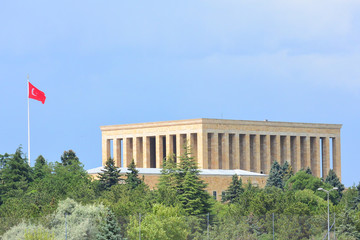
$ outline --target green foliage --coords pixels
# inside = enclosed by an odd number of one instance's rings
[[[328,174],[325,180],[325,183],[327,183],[333,187],[337,187],[339,189],[337,190],[340,196],[341,196],[343,191],[345,188],[343,184],[340,181],[336,174],[333,170],[334,169],[330,169]]]
[[[22,222],[8,230],[2,237],[3,240],[30,240],[34,239],[45,240],[53,240],[54,238],[54,234],[50,231],[41,225],[37,225],[29,223]]]
[[[107,214],[105,217],[105,221],[104,222],[100,227],[100,228],[99,232],[97,236],[97,240],[121,240],[120,228],[119,227],[116,218],[114,214],[111,210],[108,209]]]
[[[179,202],[177,195],[178,180],[177,173],[177,165],[175,161],[175,156],[171,155],[172,156],[169,156],[164,160],[159,181],[157,185],[158,191],[158,202],[167,206],[174,206],[178,204]]]
[[[73,164],[74,163],[79,163],[79,159],[76,155],[76,153],[72,150],[68,150],[70,151],[64,151],[63,155],[61,157],[61,161],[62,165],[66,166],[69,165]]]
[[[266,187],[270,187],[272,186],[277,187],[282,189],[283,187],[283,172],[281,167],[277,161],[276,161],[272,164],[269,175],[267,180]]]
[[[155,204],[152,209],[152,211],[141,218],[141,239],[154,240],[174,240],[172,239],[181,240],[185,240],[190,233],[190,226],[188,225],[182,209],[178,207],[169,207],[159,204]],[[133,216],[130,221],[127,233],[129,238],[130,239],[138,239],[139,233],[139,220],[138,216]]]
[[[236,174],[232,176],[232,181],[229,187],[225,192],[225,194],[223,197],[222,202],[226,202],[228,201],[231,203],[233,203],[237,201],[240,195],[241,194],[245,191],[244,190],[242,186],[242,179],[237,176],[237,174]]]
[[[35,161],[34,168],[33,173],[34,171],[34,179],[36,180],[44,178],[45,176],[46,175],[51,173],[51,170],[48,165],[45,159],[42,155],[39,155],[37,159]]]
[[[103,219],[103,213],[106,212],[106,208],[102,204],[94,205],[82,205],[71,199],[67,199],[60,202],[56,211],[52,216],[52,220],[49,225],[50,228],[54,233],[57,239],[65,239],[65,221],[67,221],[67,225],[68,237],[69,240],[88,239],[95,239],[99,232],[98,228],[100,223]]]
[[[29,183],[33,180],[32,175],[32,171],[27,162],[27,160],[24,156],[22,152],[22,148],[20,146],[14,154],[2,156],[4,165],[0,173],[0,183],[1,181],[0,190],[0,204],[4,202],[7,199],[11,197],[16,197],[20,196],[28,189]]]
[[[102,173],[99,173],[99,178],[101,190],[108,190],[114,185],[119,183],[121,179],[120,170],[115,165],[115,163],[113,159],[109,158],[106,163],[103,170],[102,171],[101,169]]]
[[[138,172],[139,172],[136,168],[136,166],[134,160],[135,159],[133,159],[128,167],[128,171],[130,171],[126,173],[126,177],[125,181],[127,185],[130,189],[134,189],[140,185],[141,183],[142,185],[142,181],[138,176]]]
[[[46,230],[44,230],[41,228],[33,230],[26,230],[24,236],[25,240],[53,240],[55,239],[55,235],[52,233],[50,233]]]

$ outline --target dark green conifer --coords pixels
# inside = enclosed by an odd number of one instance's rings
[[[126,179],[125,181],[129,189],[134,189],[142,183],[142,181],[138,176],[138,172],[139,172],[136,168],[136,166],[134,160],[135,159],[133,159],[128,167],[128,171],[130,171],[126,173]]]
[[[232,176],[232,181],[229,187],[225,192],[225,194],[222,199],[222,202],[230,201],[228,202],[232,203],[236,202],[240,195],[240,194],[244,192],[244,188],[242,186],[242,180],[241,178],[239,179],[237,174],[236,174]]]
[[[105,222],[100,226],[100,230],[97,236],[97,240],[121,240],[121,235],[120,231],[121,231],[120,227],[118,225],[116,218],[114,214],[111,210],[108,209],[105,219]]]
[[[113,159],[109,158],[106,163],[103,170],[101,170],[102,172],[103,173],[99,173],[99,176],[100,186],[102,190],[108,190],[114,185],[119,183],[121,179],[120,171],[122,171],[116,167]]]
[[[340,181],[336,174],[333,170],[334,169],[330,169],[328,174],[325,180],[325,183],[329,183],[331,186],[339,188],[338,189],[337,191],[339,192],[340,196],[342,196],[342,192],[345,188],[343,184]]]
[[[46,174],[46,169],[45,169],[47,164],[45,158],[41,155],[40,154],[36,160],[35,159],[34,170],[34,179],[42,179]]]
[[[65,166],[70,165],[74,162],[78,163],[79,162],[80,162],[78,157],[76,155],[74,151],[72,150],[68,150],[70,151],[64,151],[63,155],[61,157],[61,163]]]
[[[277,161],[276,161],[272,164],[269,175],[267,180],[266,187],[270,187],[273,186],[283,189],[283,169],[282,169]]]

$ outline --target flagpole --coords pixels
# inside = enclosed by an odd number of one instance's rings
[[[29,75],[27,75],[27,93],[28,109],[28,162],[29,166],[31,166],[30,153],[30,119],[29,102]]]

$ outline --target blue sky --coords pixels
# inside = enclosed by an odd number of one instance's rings
[[[314,1],[303,0],[287,1],[152,1],[35,1],[1,1],[0,6],[0,134],[0,153],[14,152],[21,143],[27,153],[27,118],[26,75],[30,74],[30,82],[46,93],[47,99],[44,105],[34,100],[30,101],[31,127],[31,158],[35,159],[40,153],[49,161],[60,161],[60,156],[64,150],[73,149],[87,169],[101,166],[101,133],[99,127],[103,125],[196,118],[217,118],[251,120],[260,120],[342,124],[342,179],[347,187],[360,182],[359,137],[360,93],[360,2],[355,0],[343,1],[324,0]]]

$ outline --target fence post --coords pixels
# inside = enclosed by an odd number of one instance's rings
[[[141,213],[139,213],[139,240],[141,240]]]
[[[67,214],[65,211],[65,239],[67,240]]]
[[[273,229],[273,240],[275,239],[274,236],[274,213],[272,213],[272,217]]]
[[[207,215],[207,239],[209,240],[209,212]]]

